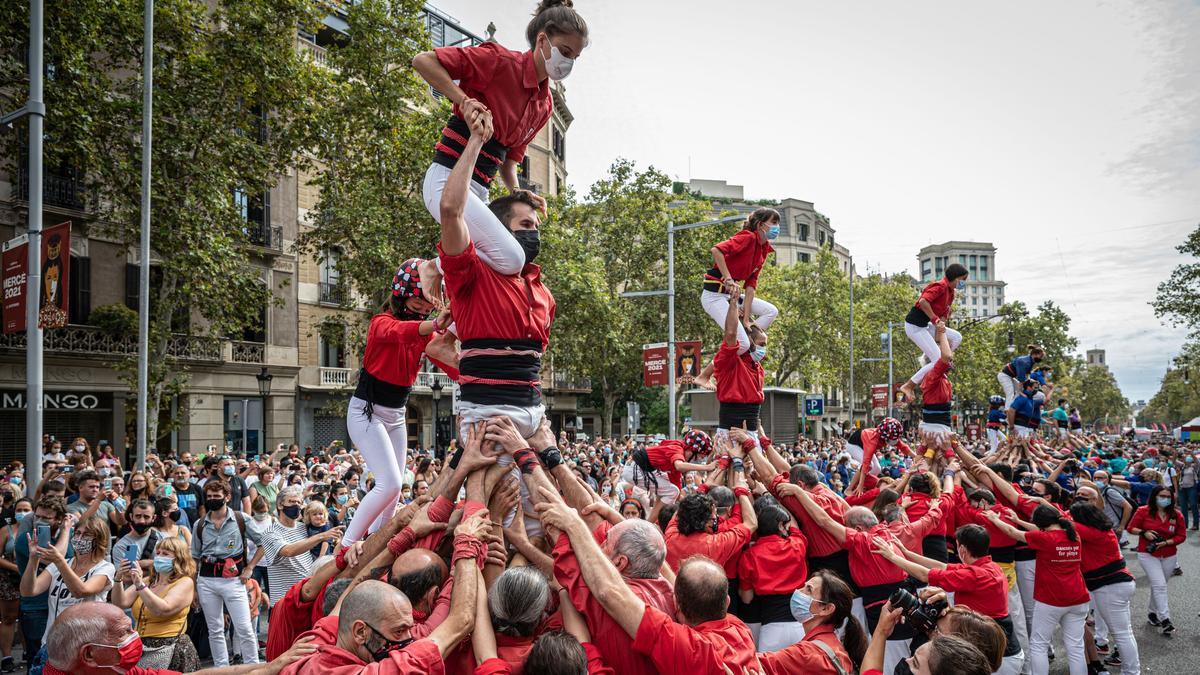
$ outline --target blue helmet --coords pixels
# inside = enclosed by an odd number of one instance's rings
[[[1005,399],[1001,396],[998,395],[994,395],[989,398],[989,403],[994,406],[999,406],[1004,404]]]

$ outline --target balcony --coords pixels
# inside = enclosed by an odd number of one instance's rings
[[[443,373],[423,372],[419,372],[411,390],[415,392],[429,393],[431,390],[431,385],[436,381],[440,383],[444,390],[444,395],[448,395],[453,383],[449,376]]]
[[[296,48],[302,55],[311,59],[314,63],[327,68],[332,68],[329,59],[327,49],[297,35],[296,42]]]
[[[115,336],[96,327],[76,325],[71,325],[63,329],[45,331],[43,344],[46,353],[108,357],[136,356],[138,352],[138,340],[135,334]],[[220,339],[181,335],[173,335],[167,344],[167,354],[171,358],[183,361],[218,363],[222,362],[222,348]],[[26,347],[26,336],[23,332],[0,336],[0,351],[24,351]]]
[[[282,251],[283,243],[282,227],[278,226],[272,226],[256,223],[249,223],[246,232],[250,244],[266,249],[277,251]]]
[[[93,196],[86,188],[81,172],[73,172],[69,174],[58,174],[43,170],[43,204],[47,206],[55,206],[76,211],[90,211],[93,205]],[[27,165],[24,160],[18,168],[18,181],[14,196],[18,201],[28,202],[29,194],[29,175]]]
[[[231,349],[230,360],[236,363],[242,363],[259,364],[265,362],[265,343],[253,342],[230,340]]]
[[[347,368],[319,367],[319,384],[323,387],[344,387],[348,385],[352,373],[352,369]]]
[[[343,284],[339,282],[319,282],[319,301],[321,304],[342,305],[346,303],[346,290]]]
[[[550,386],[554,391],[561,392],[570,392],[587,393],[592,391],[592,385],[590,378],[582,377],[577,377],[569,373],[556,372],[549,378]]]

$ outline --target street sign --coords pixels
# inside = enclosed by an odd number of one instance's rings
[[[811,394],[805,396],[804,405],[805,415],[811,417],[818,417],[823,415],[824,411],[824,396],[819,394]]]
[[[644,386],[662,386],[668,383],[668,373],[667,350],[666,346],[647,345],[643,352],[643,378]]]

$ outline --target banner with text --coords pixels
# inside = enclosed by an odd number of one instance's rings
[[[665,343],[643,345],[643,378],[644,386],[664,386],[668,383],[667,347]]]
[[[27,281],[27,235],[22,235],[4,243],[1,266],[3,281],[3,300],[2,309],[3,333],[7,334],[25,331],[25,296]]]

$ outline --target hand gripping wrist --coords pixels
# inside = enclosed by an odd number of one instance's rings
[[[551,471],[563,462],[561,453],[556,446],[550,446],[538,453],[538,457],[546,470]]]

